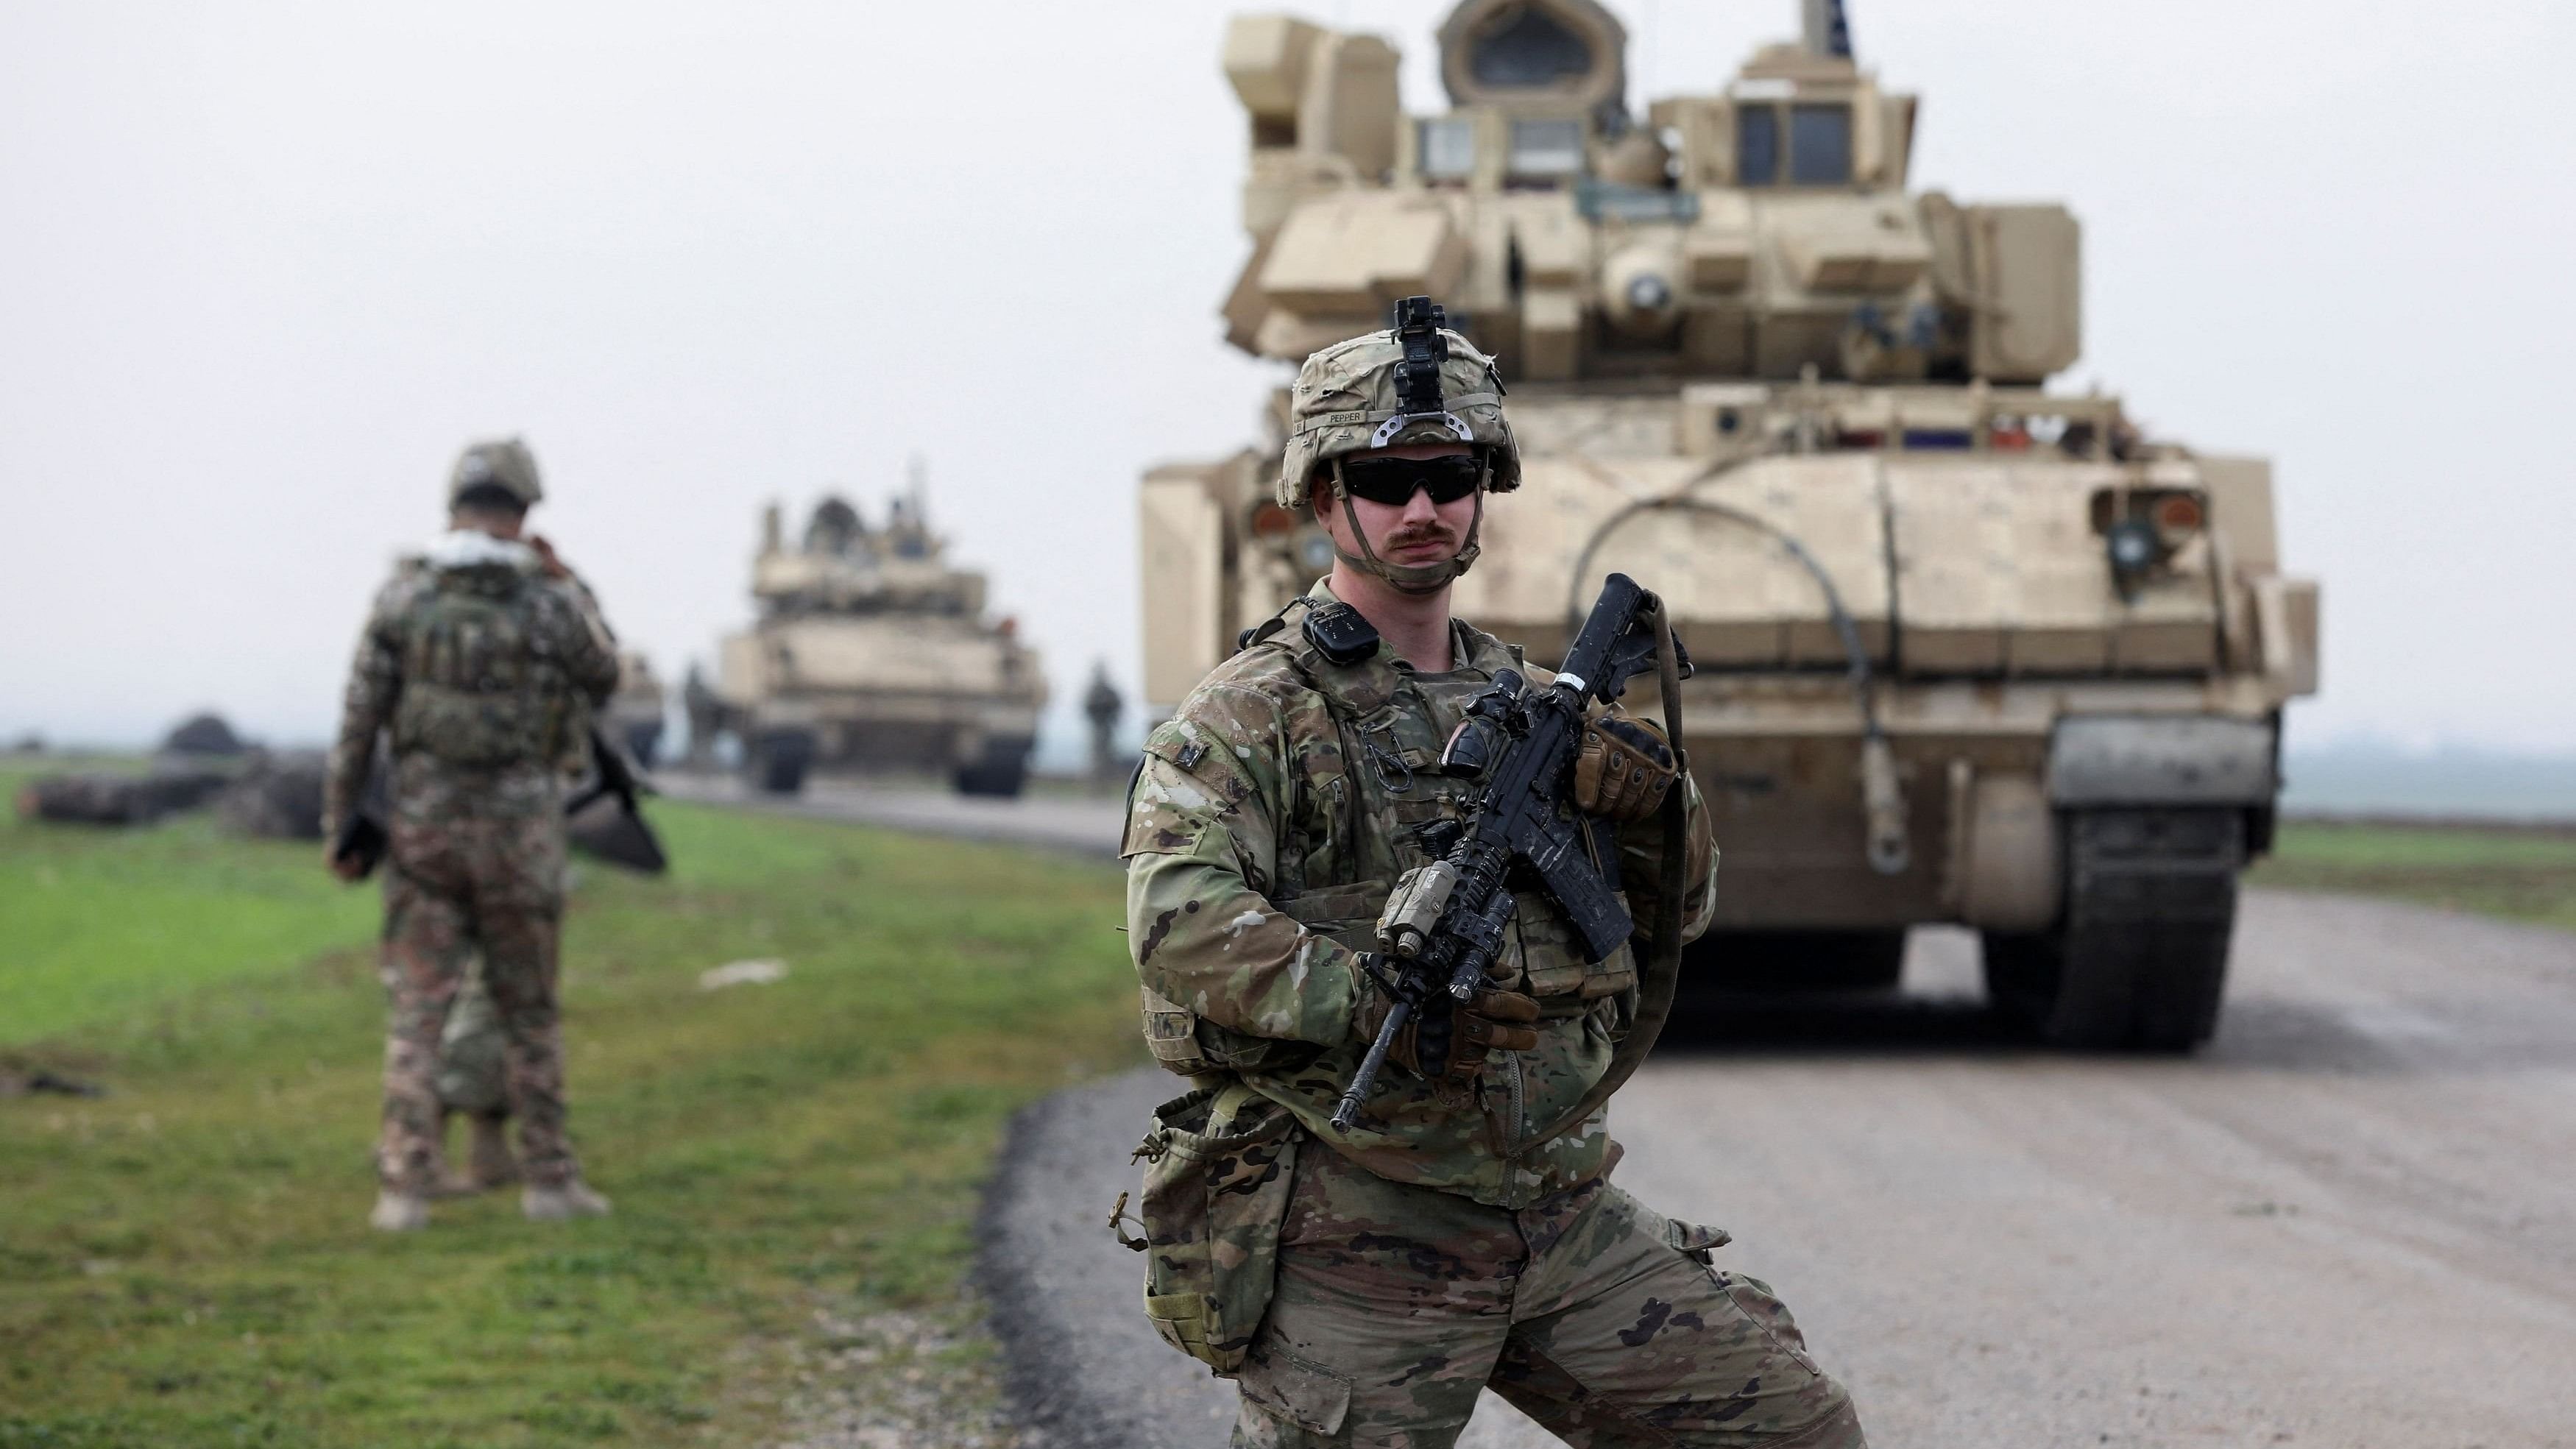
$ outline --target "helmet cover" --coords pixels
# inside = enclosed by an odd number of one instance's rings
[[[517,500],[523,509],[539,502],[543,495],[533,454],[519,438],[472,443],[462,453],[451,471],[447,498],[451,507],[470,489],[483,486],[497,486]]]
[[[1437,362],[1438,409],[1408,405],[1403,392],[1414,391],[1414,403],[1426,402],[1419,377],[1399,379],[1408,357],[1397,327],[1349,339],[1312,354],[1301,368],[1290,394],[1287,437],[1274,497],[1281,506],[1297,510],[1307,505],[1314,475],[1336,458],[1373,449],[1420,443],[1465,442],[1473,445],[1488,464],[1490,490],[1505,493],[1520,485],[1518,446],[1502,408],[1503,389],[1492,360],[1455,330],[1436,329],[1447,356]]]

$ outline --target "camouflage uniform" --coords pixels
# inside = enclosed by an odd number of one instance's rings
[[[1147,1313],[1165,1337],[1239,1382],[1238,1445],[1449,1445],[1487,1385],[1576,1445],[1856,1446],[1864,1442],[1846,1392],[1815,1365],[1787,1311],[1760,1283],[1707,1266],[1724,1234],[1654,1215],[1605,1180],[1617,1156],[1600,1109],[1575,1124],[1558,1123],[1603,1076],[1639,1005],[1631,950],[1587,964],[1571,924],[1543,893],[1522,892],[1496,983],[1539,1000],[1538,1047],[1498,1053],[1465,1089],[1442,1088],[1390,1061],[1359,1125],[1345,1135],[1328,1122],[1365,1049],[1364,1002],[1374,990],[1357,966],[1388,893],[1405,871],[1430,862],[1424,828],[1461,817],[1472,788],[1437,772],[1436,760],[1469,701],[1506,667],[1541,685],[1552,677],[1491,636],[1454,622],[1451,671],[1431,675],[1386,655],[1335,665],[1293,625],[1274,629],[1213,671],[1147,743],[1125,837],[1129,928],[1155,1054],[1201,1089],[1165,1108],[1146,1146]],[[1636,919],[1656,920],[1662,848],[1660,831],[1590,821],[1596,852],[1615,863]],[[1687,781],[1686,938],[1704,931],[1714,903],[1715,855],[1706,811]],[[1370,424],[1363,384],[1312,386],[1302,375],[1298,393]],[[1199,1174],[1174,1192],[1175,1163]],[[1189,1222],[1169,1204],[1203,1203]]]
[[[382,975],[391,997],[378,1170],[386,1191],[424,1196],[436,1189],[441,1104],[436,1083],[442,1029],[476,950],[505,1042],[504,1088],[518,1127],[522,1166],[532,1187],[560,1186],[579,1177],[567,1137],[556,985],[565,849],[561,791],[584,710],[602,703],[619,675],[613,640],[585,588],[544,576],[526,547],[461,533],[444,537],[423,563],[405,567],[379,595],[360,639],[329,770],[325,820],[339,822],[360,794],[378,733],[390,730],[393,758]]]

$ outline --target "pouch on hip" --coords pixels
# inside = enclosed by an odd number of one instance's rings
[[[1289,1111],[1237,1082],[1191,1092],[1157,1107],[1155,1124],[1136,1154],[1147,1163],[1138,1210],[1142,1236],[1128,1235],[1118,1228],[1129,1200],[1123,1193],[1110,1219],[1123,1244],[1148,1255],[1143,1307],[1157,1332],[1168,1343],[1224,1376],[1239,1368],[1268,1308],[1275,1285],[1278,1240],[1291,1189],[1301,1131]]]

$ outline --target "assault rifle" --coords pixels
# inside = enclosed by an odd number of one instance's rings
[[[667,870],[667,858],[640,809],[639,798],[656,793],[619,748],[594,723],[587,734],[592,769],[587,783],[564,802],[571,845],[614,864],[651,875]],[[389,765],[380,752],[372,767],[360,800],[343,821],[335,835],[332,857],[355,859],[361,880],[378,868],[389,849]],[[597,810],[590,808],[605,798],[615,802],[612,808]]]
[[[1611,574],[1551,685],[1533,690],[1516,671],[1503,670],[1473,702],[1439,761],[1443,773],[1483,784],[1461,833],[1442,859],[1407,873],[1387,901],[1377,927],[1381,948],[1400,965],[1392,979],[1381,982],[1395,999],[1333,1115],[1333,1127],[1346,1133],[1356,1121],[1401,1028],[1442,993],[1461,1002],[1473,998],[1502,949],[1515,906],[1514,877],[1533,880],[1564,910],[1582,942],[1587,961],[1601,961],[1627,941],[1634,927],[1612,884],[1596,869],[1567,799],[1588,700],[1616,701],[1632,676],[1661,667],[1669,719],[1688,660],[1666,629],[1660,600],[1623,574]],[[1662,902],[1677,947],[1680,854],[1680,785],[1665,805],[1666,879]],[[1671,729],[1677,760],[1680,733]]]

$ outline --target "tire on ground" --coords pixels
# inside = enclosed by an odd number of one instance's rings
[[[795,794],[800,792],[816,751],[816,739],[810,730],[785,727],[760,730],[753,736],[745,753],[746,776],[758,789],[775,794]]]
[[[957,768],[953,777],[956,790],[963,795],[1014,798],[1023,793],[1028,773],[1028,760],[1034,741],[1021,738],[988,740],[976,759]]]
[[[2210,1039],[2220,1014],[2241,867],[2246,859],[2245,816],[2234,810],[2137,808],[2071,812],[2066,818],[2066,908],[2062,920],[2049,931],[2024,934],[1986,932],[1982,939],[1984,977],[1993,1003],[2050,1045],[2079,1050],[2189,1051]]]

